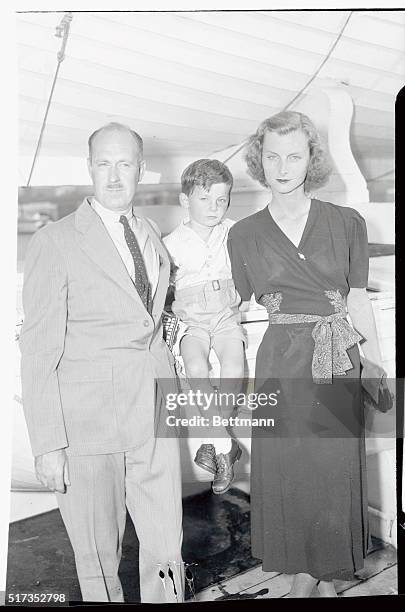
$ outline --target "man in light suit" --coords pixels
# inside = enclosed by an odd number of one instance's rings
[[[156,226],[150,221],[135,216],[132,208],[138,183],[144,173],[143,148],[140,136],[125,126],[112,122],[90,136],[88,167],[94,186],[94,197],[85,199],[76,212],[39,230],[32,238],[26,257],[23,302],[25,317],[21,337],[23,403],[38,479],[56,493],[61,514],[73,547],[83,599],[87,601],[124,601],[118,573],[127,507],[136,529],[140,545],[139,562],[141,602],[183,601],[184,570],[181,557],[182,529],[181,479],[178,440],[172,437],[154,437],[156,397],[162,398],[162,385],[174,383],[173,359],[162,337],[161,316],[169,280],[169,263]]]

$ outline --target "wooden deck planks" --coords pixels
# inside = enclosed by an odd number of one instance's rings
[[[261,599],[285,597],[290,590],[291,576],[274,572],[263,572],[259,566],[220,583],[197,594],[196,601],[208,601],[230,599]],[[390,546],[383,546],[370,553],[365,561],[365,565],[353,581],[335,581],[336,590],[340,596],[347,597],[370,595],[397,594],[397,582],[396,551]],[[319,597],[318,590],[314,590],[313,597]]]
[[[344,597],[370,596],[383,595],[394,595],[398,593],[397,584],[397,566],[392,566],[382,571],[378,574],[367,580],[343,592],[341,596]]]
[[[210,601],[215,600],[224,596],[225,592],[231,595],[234,594],[240,593],[253,586],[257,586],[266,581],[279,574],[276,572],[263,572],[260,565],[258,567],[248,570],[237,575],[212,587],[210,587],[198,593],[196,597],[197,601]]]

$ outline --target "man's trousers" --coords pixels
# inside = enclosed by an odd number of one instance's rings
[[[74,551],[77,572],[84,601],[123,601],[122,587],[118,575],[127,508],[134,524],[139,541],[139,570],[141,601],[149,603],[182,602],[184,597],[184,571],[181,554],[182,536],[182,505],[180,461],[178,440],[174,438],[152,438],[140,447],[124,452],[102,455],[68,456],[70,483],[65,494],[57,493],[59,508]]]

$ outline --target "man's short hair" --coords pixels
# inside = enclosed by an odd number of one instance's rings
[[[111,122],[103,126],[98,129],[91,134],[88,140],[89,158],[91,161],[92,145],[93,141],[96,136],[102,132],[107,131],[124,131],[130,133],[135,140],[137,145],[138,151],[138,157],[141,162],[143,158],[143,141],[140,135],[128,126],[124,124],[117,122]]]
[[[207,190],[209,190],[213,184],[224,183],[228,185],[232,188],[233,182],[233,177],[228,167],[223,163],[215,159],[200,159],[190,164],[183,172],[181,178],[181,190],[185,195],[190,196],[196,186],[200,186]]]

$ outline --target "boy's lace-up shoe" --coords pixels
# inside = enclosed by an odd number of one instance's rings
[[[217,464],[216,457],[215,448],[213,444],[202,444],[197,451],[194,461],[198,466],[207,471],[215,475],[217,471]]]
[[[242,450],[236,441],[232,438],[232,443],[231,450],[225,454],[221,453],[216,456],[217,470],[212,486],[213,493],[218,494],[225,493],[230,487],[234,478],[234,463],[240,459],[242,452]]]

